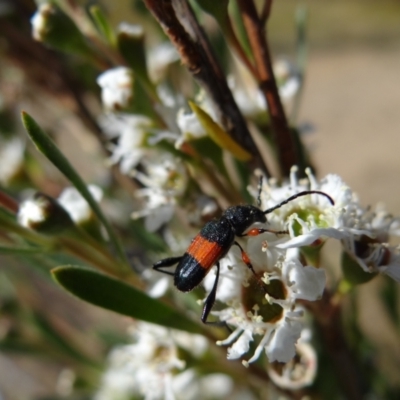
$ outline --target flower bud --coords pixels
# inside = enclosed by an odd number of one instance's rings
[[[45,3],[40,5],[37,11],[31,19],[33,39],[42,42],[50,47],[64,52],[84,55],[88,55],[91,51],[83,35],[72,19],[53,3]]]
[[[42,193],[37,192],[31,199],[29,199],[23,202],[20,206],[18,214],[18,221],[21,225],[41,233],[50,235],[61,233],[75,226],[68,212],[54,199]]]
[[[278,363],[272,363],[268,364],[268,373],[272,381],[280,388],[290,390],[298,390],[303,388],[312,384],[315,378],[317,370],[317,357],[316,352],[310,344],[300,340],[296,345],[296,357],[286,364]]]
[[[120,111],[123,109],[127,109],[131,105],[133,97],[133,85],[134,79],[132,69],[121,66],[106,71],[97,78],[97,82],[102,90],[101,95],[103,104],[106,109],[112,111]]]
[[[9,139],[4,138],[0,136],[0,183],[6,186],[12,182],[14,178],[16,178],[22,170],[23,166],[25,146],[25,141],[18,137],[13,137]]]
[[[368,282],[375,277],[378,273],[370,273],[363,270],[360,266],[356,259],[347,252],[343,250],[341,258],[341,264],[343,275],[347,282],[353,285],[361,284]]]
[[[99,241],[103,239],[99,222],[86,200],[82,196],[75,187],[68,187],[63,190],[57,200],[60,205],[66,210],[76,225],[84,230]],[[101,201],[103,194],[102,189],[94,185],[89,185],[88,188],[93,197],[97,202]]]
[[[148,72],[150,77],[152,81],[157,83],[162,81],[165,77],[168,71],[168,67],[179,60],[180,58],[179,54],[175,47],[169,42],[164,42],[149,50],[148,56]]]

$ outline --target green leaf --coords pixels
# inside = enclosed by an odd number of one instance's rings
[[[42,247],[34,247],[12,246],[4,246],[0,245],[0,255],[20,255],[20,256],[36,254],[42,254],[46,250]]]
[[[94,5],[89,8],[90,17],[91,16],[96,28],[102,36],[110,45],[115,46],[116,42],[116,38],[113,30],[106,16],[101,8],[97,5]]]
[[[243,161],[247,161],[251,159],[251,154],[249,153],[236,142],[232,138],[229,134],[212,119],[209,114],[196,104],[190,101],[189,100],[189,105],[203,127],[212,140],[220,147],[229,151],[238,159]]]
[[[40,27],[35,29],[35,24],[33,24],[33,35],[35,39],[53,48],[67,53],[78,54],[87,57],[91,55],[92,51],[85,37],[72,19],[62,10],[55,4],[48,2],[47,4],[40,8],[34,18],[38,18],[41,20]]]
[[[117,46],[120,53],[134,72],[136,77],[140,80],[148,95],[155,101],[159,101],[157,92],[148,74],[147,62],[146,58],[143,32],[140,32],[141,28],[136,32],[130,32],[129,29],[123,29],[118,32],[116,40],[117,40]]]
[[[226,17],[228,13],[227,7],[228,9],[229,0],[221,0],[217,1],[213,0],[196,0],[196,1],[203,9],[205,11],[211,15],[214,16],[217,21],[224,20],[225,20]]]
[[[368,282],[377,276],[377,273],[373,273],[365,272],[353,257],[352,257],[345,251],[343,251],[341,257],[341,262],[342,272],[344,277],[348,284],[352,286]]]
[[[26,130],[31,139],[34,143],[38,150],[48,158],[60,172],[64,174],[67,179],[71,182],[82,196],[88,203],[95,214],[103,224],[106,230],[111,242],[118,254],[120,259],[127,266],[128,264],[122,247],[110,224],[102,212],[98,204],[89,191],[85,183],[69,162],[61,152],[56,145],[29,114],[22,112],[22,120]]]
[[[53,245],[53,241],[52,239],[27,228],[19,224],[16,220],[16,216],[12,214],[7,210],[0,207],[0,231],[8,232],[12,232],[27,240],[44,247],[46,249],[51,249]]]
[[[51,271],[54,278],[65,289],[81,299],[98,306],[137,319],[171,328],[178,329],[194,333],[202,333],[202,327],[175,309],[161,302],[150,297],[143,292],[121,281],[108,276],[86,268],[74,266],[63,266],[55,268]]]

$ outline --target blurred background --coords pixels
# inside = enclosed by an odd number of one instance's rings
[[[358,193],[364,206],[383,202],[394,215],[400,214],[400,188],[399,182],[400,162],[400,0],[276,0],[273,5],[271,18],[268,31],[273,54],[293,61],[296,35],[295,24],[296,9],[302,5],[308,12],[307,32],[308,50],[306,76],[299,121],[304,129],[304,138],[320,177],[328,173],[337,173]],[[123,318],[79,302],[49,283],[48,273],[33,272],[10,257],[0,256],[0,400],[51,399],[55,390],[62,394],[64,385],[67,390],[77,365],[84,365],[86,374],[98,376],[107,351],[115,344],[125,341],[124,330],[128,323]],[[15,111],[25,109],[40,120],[46,120],[55,132],[63,132],[60,142],[65,144],[65,152],[88,182],[106,179],[101,173],[102,160],[97,157],[98,145],[95,139],[77,133],[87,129],[78,118],[54,106],[49,95],[38,98],[34,88],[26,86],[19,66],[6,59],[8,40],[0,30],[0,39],[0,90],[5,98],[14,98],[18,100]],[[383,285],[379,279],[360,288],[357,302],[363,306],[358,316],[363,333],[376,345],[378,360],[394,391],[400,388],[400,353],[399,326],[386,319],[382,303],[376,299]],[[132,1],[120,2],[105,2],[116,26],[120,21],[139,22],[131,13]],[[54,171],[49,171],[49,176],[56,182],[62,181]],[[7,3],[0,0],[0,15]],[[397,301],[397,316],[400,305]]]

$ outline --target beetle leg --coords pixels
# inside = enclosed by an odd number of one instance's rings
[[[243,249],[239,243],[235,241],[234,244],[238,246],[241,252],[241,256],[243,261],[251,271],[253,274],[253,275],[257,277],[257,276],[251,263],[250,259],[248,255]]]
[[[171,257],[163,259],[157,262],[153,265],[153,269],[168,275],[174,276],[176,274],[173,272],[164,270],[163,268],[171,267],[172,266],[178,263],[183,257],[184,256],[180,256],[178,257]]]
[[[206,299],[204,305],[202,313],[201,319],[204,324],[218,326],[225,326],[231,333],[232,331],[229,327],[225,321],[208,321],[208,318],[216,299],[216,293],[219,279],[220,265],[218,261],[216,265],[217,268],[215,280],[212,289]]]
[[[268,229],[258,228],[254,228],[245,233],[237,236],[241,237],[250,236],[257,236],[261,234],[266,232],[273,233],[276,235],[285,234],[289,234],[289,231],[287,230],[282,230],[280,231]]]
[[[265,286],[260,278],[256,273],[255,271],[248,255],[243,249],[238,242],[235,241],[234,244],[238,246],[241,251],[242,260],[247,266],[251,271],[258,282],[262,287],[265,292]]]

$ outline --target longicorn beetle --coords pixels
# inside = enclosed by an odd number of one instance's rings
[[[265,232],[271,232],[277,234],[288,234],[288,231],[277,231],[265,229],[255,228],[245,232],[251,225],[257,222],[263,223],[267,222],[266,215],[299,197],[307,195],[316,194],[324,196],[334,205],[333,199],[326,193],[314,190],[300,192],[291,196],[277,205],[264,211],[254,205],[241,205],[228,207],[219,219],[215,219],[207,223],[194,238],[185,253],[181,256],[162,259],[153,265],[153,269],[174,277],[174,284],[179,291],[189,292],[199,285],[213,266],[217,266],[216,276],[212,289],[205,301],[201,317],[203,324],[226,325],[225,323],[213,322],[207,320],[215,301],[220,269],[219,260],[227,254],[232,245],[238,246],[242,255],[242,259],[255,276],[255,272],[249,258],[239,243],[235,241],[235,237],[256,236]],[[164,268],[171,267],[177,264],[174,272],[164,270]],[[260,204],[260,194],[257,202]]]

